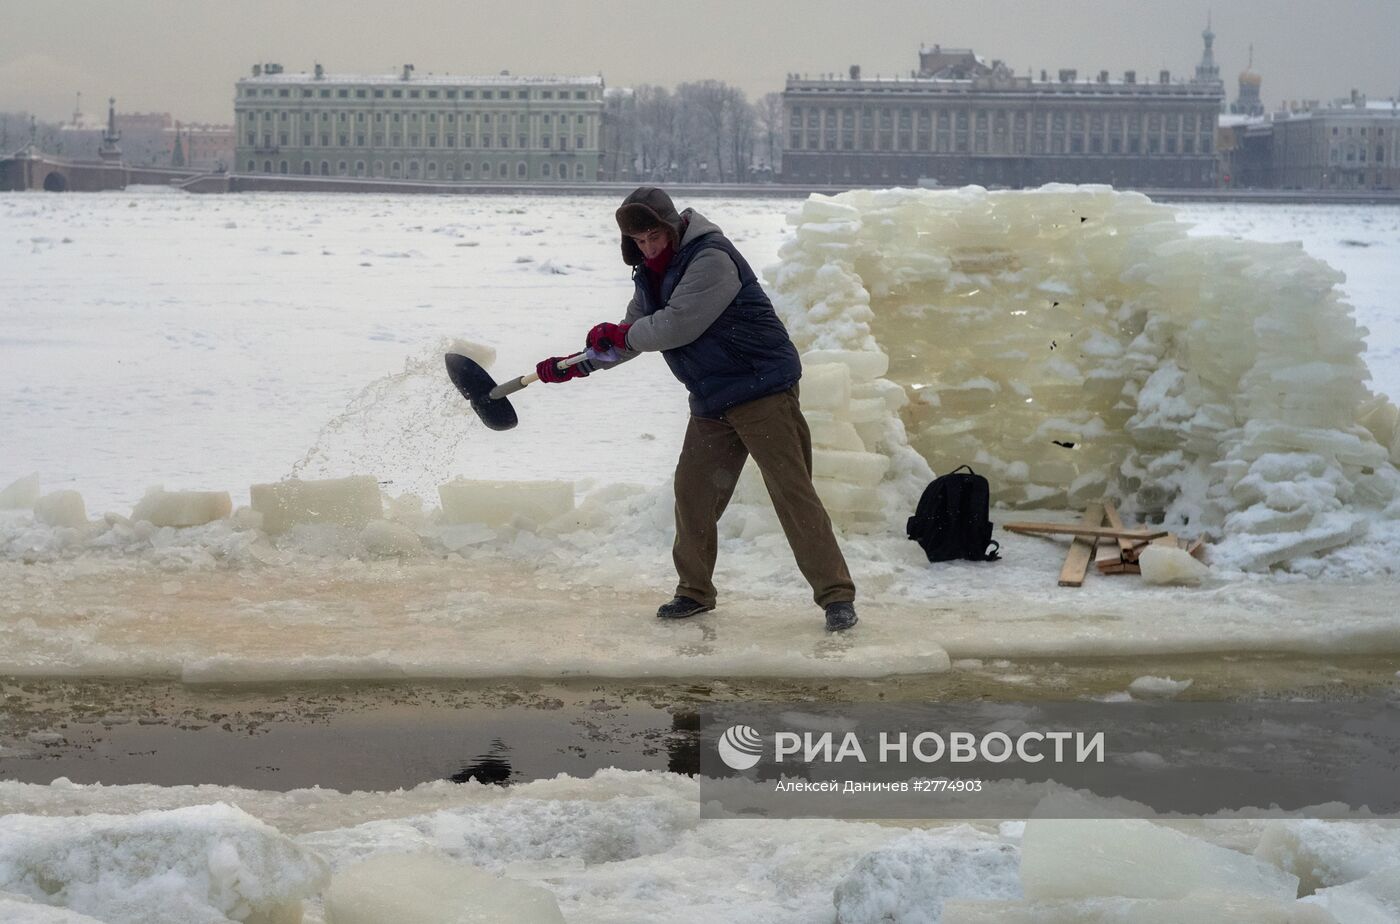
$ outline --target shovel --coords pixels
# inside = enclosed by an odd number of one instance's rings
[[[539,380],[538,374],[533,372],[498,385],[487,371],[474,360],[456,353],[447,353],[445,359],[448,376],[459,392],[467,399],[482,422],[491,430],[504,431],[517,427],[518,415],[505,397]],[[557,368],[561,371],[591,358],[601,358],[592,349],[567,357],[557,363]]]

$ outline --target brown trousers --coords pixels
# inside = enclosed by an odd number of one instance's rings
[[[712,580],[717,554],[717,524],[732,495],[747,457],[753,455],[801,572],[812,587],[817,605],[854,601],[855,588],[846,563],[836,541],[829,518],[812,484],[811,433],[800,411],[797,386],[732,408],[717,419],[691,416],[675,474],[676,528],[673,557],[679,580],[676,593],[713,607],[717,594]]]

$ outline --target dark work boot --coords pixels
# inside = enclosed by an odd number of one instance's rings
[[[859,621],[852,602],[837,602],[825,606],[825,626],[827,631],[832,632],[842,631],[850,628]]]
[[[715,609],[713,605],[707,606],[689,597],[678,595],[668,602],[660,606],[656,614],[658,618],[667,619],[680,619],[685,618]]]

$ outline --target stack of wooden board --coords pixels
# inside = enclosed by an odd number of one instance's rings
[[[1139,573],[1138,556],[1149,544],[1161,544],[1183,549],[1199,558],[1203,545],[1200,539],[1187,543],[1166,530],[1125,527],[1114,505],[1108,502],[1089,505],[1079,524],[1067,524],[1020,522],[1005,524],[1003,528],[1012,532],[1043,536],[1068,535],[1074,537],[1059,576],[1059,586],[1082,586],[1092,559],[1101,574]],[[1099,548],[1100,540],[1104,540],[1103,548]]]

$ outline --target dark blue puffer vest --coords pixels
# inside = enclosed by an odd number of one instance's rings
[[[648,316],[666,305],[690,262],[705,248],[722,249],[735,263],[741,284],[740,291],[722,313],[696,340],[662,353],[673,373],[689,389],[691,414],[702,417],[720,417],[728,408],[789,389],[801,378],[800,358],[782,323],[752,269],[729,240],[716,231],[687,242],[674,257],[661,280],[659,302],[652,292],[644,265],[634,269],[637,302]]]

